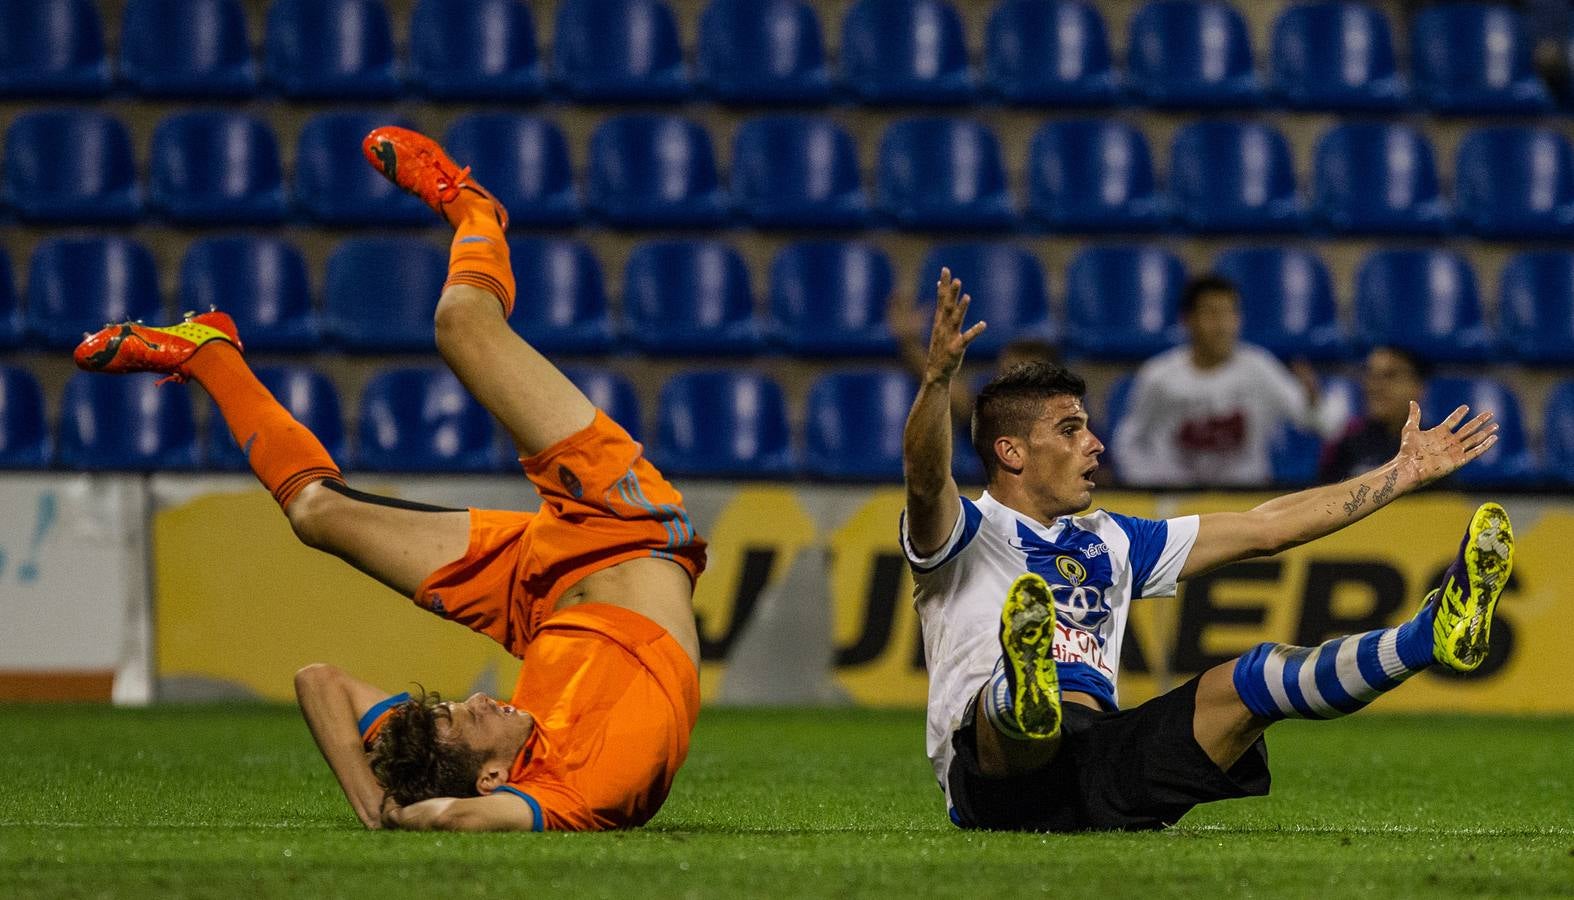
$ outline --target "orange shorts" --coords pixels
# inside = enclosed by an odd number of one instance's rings
[[[417,605],[491,637],[519,658],[564,591],[588,575],[621,562],[644,557],[664,558],[680,564],[694,580],[704,570],[706,542],[695,533],[679,494],[643,456],[643,448],[600,409],[589,426],[520,463],[544,502],[538,513],[471,509],[469,544],[464,556],[428,575],[414,596]]]

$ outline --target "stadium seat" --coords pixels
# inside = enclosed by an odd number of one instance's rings
[[[367,382],[361,398],[356,457],[358,468],[369,471],[432,472],[485,472],[501,470],[508,461],[496,440],[492,416],[470,395],[451,370],[438,367],[404,367],[380,371]]]
[[[973,99],[974,87],[968,65],[965,31],[957,11],[946,0],[859,0],[848,10],[842,24],[841,52],[841,77],[844,85],[863,103],[914,103],[921,104],[960,103]]]
[[[307,120],[299,136],[294,165],[294,203],[306,217],[320,224],[338,226],[368,225],[385,226],[435,225],[439,220],[420,200],[404,192],[372,168],[361,154],[361,141],[372,129],[384,125],[414,127],[408,120],[392,115],[377,113],[327,112]]]
[[[1101,467],[1112,469],[1118,481],[1123,478],[1119,460],[1114,453],[1115,435],[1129,408],[1131,392],[1135,379],[1134,374],[1123,374],[1115,377],[1105,395],[1103,406],[1096,411],[1090,410],[1089,428],[1107,448],[1099,459]]]
[[[164,317],[154,259],[145,246],[125,237],[70,237],[49,239],[39,244],[32,255],[29,271],[26,310],[26,330],[41,339],[45,347],[58,350],[72,350],[82,339],[82,334],[100,329],[108,322],[147,319],[155,322]]]
[[[831,119],[807,116],[775,116],[744,121],[735,138],[731,174],[732,195],[740,213],[752,224],[763,227],[820,228],[857,227],[868,218],[868,204],[863,190],[857,150],[850,135]]]
[[[627,102],[680,100],[688,97],[690,87],[674,14],[664,0],[563,0],[558,6],[554,47],[557,83],[573,100],[585,102]]]
[[[286,217],[282,166],[272,130],[261,120],[245,114],[214,111],[195,111],[175,114],[161,121],[153,134],[149,193],[150,207],[178,224],[273,224]]]
[[[1446,230],[1452,220],[1447,204],[1441,195],[1432,149],[1425,136],[1412,127],[1398,123],[1352,122],[1334,126],[1318,142],[1314,163],[1313,214],[1320,224],[1339,234],[1437,234]]]
[[[832,373],[819,377],[810,386],[807,402],[804,471],[812,476],[836,479],[899,481],[903,478],[903,434],[905,422],[917,392],[917,384],[910,374],[898,370]]]
[[[1351,353],[1348,338],[1339,322],[1337,305],[1328,271],[1320,257],[1313,251],[1293,248],[1251,247],[1227,250],[1215,260],[1214,270],[1232,282],[1241,295],[1242,337],[1282,357],[1324,361],[1344,359]]]
[[[885,314],[893,286],[892,266],[883,250],[867,242],[806,241],[789,245],[778,253],[770,270],[770,303],[774,332],[793,355],[892,355],[897,348]]]
[[[320,321],[313,308],[306,267],[299,250],[280,238],[231,236],[198,239],[189,246],[181,266],[179,284],[179,309],[201,311],[217,307],[233,317],[248,351],[310,352],[319,348],[322,338]]]
[[[693,121],[673,116],[630,114],[607,119],[593,132],[590,144],[589,207],[610,224],[619,227],[708,227],[725,222],[729,204],[719,182],[712,143],[705,129]]]
[[[1547,397],[1544,414],[1545,471],[1552,481],[1565,485],[1574,485],[1574,379],[1559,383]]]
[[[1253,54],[1245,23],[1234,7],[1222,0],[1152,0],[1130,19],[1127,69],[1133,91],[1146,102],[1154,106],[1192,108],[1238,108],[1255,106],[1261,100],[1262,88],[1253,66]]]
[[[1305,211],[1296,189],[1294,165],[1288,143],[1282,133],[1271,126],[1251,121],[1196,121],[1178,130],[1171,151],[1171,195],[1187,227],[1197,232],[1281,232],[1301,229]]]
[[[920,267],[916,296],[922,306],[932,310],[941,268],[949,268],[953,276],[963,282],[963,293],[971,296],[972,302],[967,315],[968,323],[986,320],[989,326],[969,347],[969,355],[974,359],[994,357],[1009,341],[1020,338],[1037,338],[1053,342],[1060,336],[1050,316],[1044,271],[1037,258],[1026,248],[1012,244],[994,242],[990,243],[952,243],[931,247]]]
[[[564,374],[592,403],[625,429],[634,440],[641,441],[643,432],[640,406],[637,393],[631,382],[620,374],[607,370],[567,366],[562,369]]]
[[[1446,418],[1457,406],[1464,404],[1470,406],[1470,417],[1489,410],[1497,427],[1497,444],[1484,455],[1457,471],[1451,478],[1462,486],[1521,484],[1534,481],[1538,474],[1534,458],[1530,450],[1517,397],[1507,385],[1489,378],[1434,377],[1428,380],[1422,400],[1422,426],[1430,427]]]
[[[48,465],[51,451],[48,425],[46,421],[43,392],[36,378],[26,369],[13,366],[0,365],[0,469],[42,468]]]
[[[437,246],[417,238],[353,238],[342,241],[329,257],[326,269],[324,329],[328,336],[346,349],[359,352],[431,352],[434,348],[433,316],[447,275],[447,254]]]
[[[1397,69],[1394,46],[1388,19],[1379,10],[1359,2],[1310,2],[1293,5],[1275,20],[1272,36],[1272,91],[1275,99],[1296,110],[1387,111],[1401,109],[1408,100],[1409,87]]]
[[[820,22],[812,6],[802,0],[711,0],[699,18],[698,79],[703,91],[720,102],[753,105],[769,103],[819,104],[831,98],[831,80],[824,52]]]
[[[100,96],[110,88],[110,72],[105,50],[102,25],[96,4],[91,0],[0,0],[0,96],[36,97],[51,96]]]
[[[1178,322],[1178,301],[1186,277],[1182,262],[1168,251],[1152,246],[1096,246],[1085,249],[1075,257],[1067,271],[1067,321],[1066,344],[1070,351],[1101,359],[1135,361],[1145,359],[1181,341],[1182,335]]]
[[[596,258],[585,244],[570,239],[525,237],[509,238],[513,269],[518,283],[530,288],[517,292],[515,309],[510,321],[515,331],[544,353],[601,353],[612,349],[614,334],[601,268]]]
[[[23,333],[23,318],[18,296],[15,287],[9,256],[0,247],[0,350],[7,350],[16,346],[21,340]]]
[[[1475,275],[1468,262],[1454,251],[1407,249],[1375,251],[1364,260],[1356,273],[1355,320],[1354,334],[1371,346],[1386,344],[1403,347],[1430,361],[1486,363],[1495,351],[1493,339],[1483,322]]]
[[[1560,365],[1574,364],[1574,253],[1562,250],[1526,251],[1511,259],[1500,275],[1498,311],[1504,349],[1525,363]]]
[[[1531,47],[1518,13],[1506,6],[1464,2],[1429,6],[1417,11],[1412,22],[1411,49],[1416,99],[1436,111],[1458,114],[1527,113],[1546,111],[1552,106],[1548,90],[1532,70]]]
[[[1155,230],[1169,219],[1168,203],[1156,191],[1153,167],[1148,143],[1140,130],[1119,120],[1058,120],[1046,124],[1035,134],[1029,152],[1029,185],[1028,216],[1057,232],[1138,232]]]
[[[581,217],[581,204],[564,136],[553,120],[507,113],[479,113],[460,118],[447,129],[443,145],[453,158],[474,169],[479,179],[509,210],[510,225],[515,227],[572,225]]]
[[[365,100],[394,98],[402,89],[395,68],[393,41],[388,13],[381,0],[273,0],[267,13],[265,67],[268,82],[289,100]]]
[[[1456,159],[1456,191],[1462,228],[1482,237],[1504,239],[1539,237],[1567,238],[1574,223],[1574,152],[1565,136],[1550,128],[1526,128],[1507,126],[1482,128],[1469,132],[1460,143]]]
[[[1104,21],[1095,8],[1081,0],[1005,0],[995,7],[987,23],[985,58],[985,81],[992,94],[1010,103],[1055,106],[1113,105],[1119,98],[1122,84],[1114,69]]]
[[[754,317],[749,275],[745,262],[735,249],[721,241],[652,241],[638,245],[630,252],[624,275],[624,309],[630,342],[640,349],[653,354],[752,354],[761,349],[763,339],[761,325]]]
[[[157,386],[160,376],[151,372],[117,377],[79,371],[67,381],[62,399],[56,442],[56,463],[64,468],[81,471],[131,470],[136,471],[169,470],[192,470],[200,463],[190,391],[161,389]]]
[[[795,468],[782,388],[766,375],[745,371],[709,370],[681,372],[667,381],[660,390],[657,437],[651,456],[663,472],[671,476],[728,477],[781,477],[791,474]]]
[[[253,370],[259,381],[298,422],[312,432],[341,467],[349,464],[339,396],[333,383],[326,375],[307,366],[257,366]],[[247,456],[236,443],[221,414],[214,408],[209,415],[204,458],[207,467],[232,471],[248,470]]]
[[[927,230],[991,229],[1011,227],[1017,217],[1008,189],[997,140],[988,127],[973,120],[941,118],[916,118],[895,122],[886,129],[879,152],[878,191],[882,209],[902,227]]]
[[[141,211],[141,198],[129,135],[117,118],[90,110],[60,109],[21,113],[11,123],[4,138],[5,201],[24,222],[75,224],[79,223],[122,224],[135,220]]]
[[[246,14],[240,0],[129,0],[124,9],[121,32],[119,78],[138,94],[149,97],[232,98],[251,96],[257,89],[257,67],[252,59]]]
[[[536,99],[543,91],[544,77],[537,53],[534,25],[529,8],[519,0],[419,0],[412,13],[410,34],[411,84],[427,97],[440,100],[513,101]]]

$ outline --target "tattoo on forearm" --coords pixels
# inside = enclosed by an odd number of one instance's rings
[[[1365,503],[1369,490],[1367,485],[1363,484],[1356,490],[1351,492],[1351,496],[1349,500],[1344,503],[1344,509],[1347,515],[1354,515]]]
[[[1396,468],[1388,474],[1382,486],[1372,495],[1372,502],[1376,505],[1381,505],[1387,502],[1391,497],[1395,489],[1398,476],[1398,472]]]

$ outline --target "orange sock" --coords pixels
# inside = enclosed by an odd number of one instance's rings
[[[479,288],[496,296],[502,305],[505,317],[511,314],[514,305],[515,285],[508,248],[503,231],[489,202],[484,208],[478,202],[475,212],[466,214],[459,222],[451,247],[449,274],[444,286],[461,284]]]
[[[338,467],[316,436],[294,419],[258,380],[233,345],[214,341],[193,354],[184,369],[207,390],[217,405],[238,445],[245,450],[250,467],[282,508],[286,508],[305,485],[325,479],[344,481]]]

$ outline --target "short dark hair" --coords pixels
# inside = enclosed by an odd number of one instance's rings
[[[1400,358],[1411,370],[1415,378],[1423,383],[1430,379],[1433,371],[1433,366],[1410,349],[1390,344],[1377,344],[1370,352],[1384,351]]]
[[[1194,312],[1203,296],[1212,293],[1227,293],[1238,296],[1239,291],[1234,282],[1216,273],[1207,273],[1188,280],[1182,290],[1179,302],[1179,313],[1183,318]]]
[[[1070,395],[1080,399],[1086,395],[1086,383],[1082,377],[1059,365],[1035,362],[1015,367],[991,380],[980,392],[976,401],[971,426],[973,448],[983,464],[987,480],[992,478],[999,466],[993,448],[996,440],[1003,435],[1025,435],[1043,413],[1043,402],[1055,396]]]
[[[371,750],[370,765],[374,775],[390,797],[402,806],[437,797],[471,797],[480,795],[475,784],[485,758],[481,752],[440,739],[437,729],[438,721],[451,721],[451,714],[438,693],[425,691],[417,686],[417,694],[395,708],[384,722]]]

